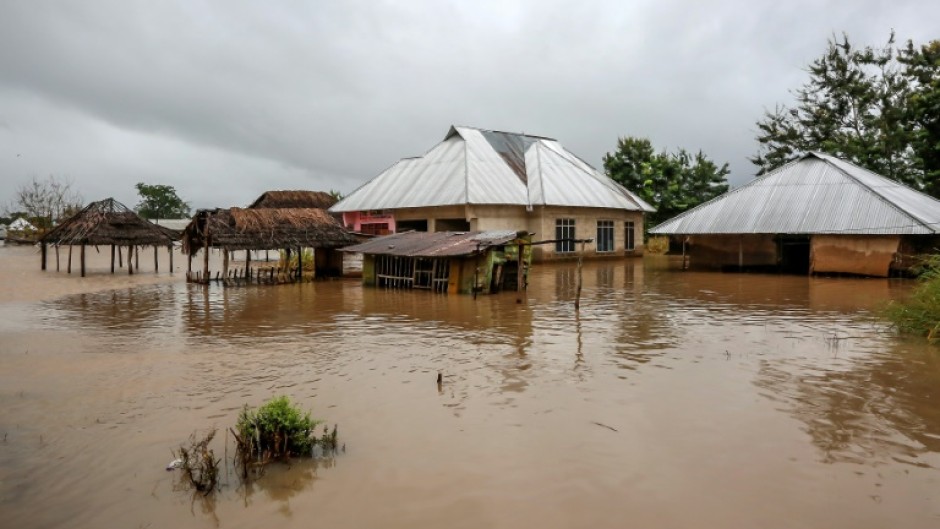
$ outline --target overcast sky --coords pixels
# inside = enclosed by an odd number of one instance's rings
[[[266,189],[333,189],[348,193],[402,157],[420,155],[442,139],[451,124],[549,136],[598,167],[621,135],[649,137],[658,149],[701,149],[716,162],[729,162],[735,186],[752,179],[755,123],[765,109],[793,101],[790,91],[806,81],[805,66],[823,52],[828,37],[847,31],[854,44],[884,44],[893,28],[899,39],[921,43],[940,37],[940,1],[770,1],[464,1],[361,2],[357,1],[84,1],[0,0],[0,204],[10,204],[16,188],[35,176],[69,177],[88,202],[111,196],[134,207],[137,182],[171,185],[195,207],[246,205]]]

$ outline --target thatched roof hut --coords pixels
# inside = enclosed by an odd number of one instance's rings
[[[71,217],[60,223],[41,238],[39,242],[43,244],[66,245],[168,246],[178,238],[172,230],[157,225],[145,219],[113,198],[108,198],[90,204]]]
[[[277,191],[268,191],[264,193],[249,206],[250,209],[257,209],[264,208],[268,209],[279,208],[314,208],[326,210],[333,206],[338,200],[330,193],[319,191],[293,190],[279,190]]]
[[[210,280],[208,249],[213,248],[222,250],[222,279],[229,280],[229,257],[233,251],[246,250],[245,264],[240,277],[238,270],[232,270],[236,280],[247,278],[248,282],[252,281],[251,251],[266,250],[284,250],[287,257],[284,263],[286,281],[303,280],[305,265],[302,258],[294,258],[295,264],[289,264],[292,255],[303,255],[303,249],[314,249],[313,276],[336,275],[342,272],[342,255],[333,250],[359,242],[359,238],[346,230],[340,222],[325,210],[337,201],[329,193],[310,191],[267,191],[247,208],[231,208],[198,211],[183,233],[183,252],[190,255],[189,281],[206,282]],[[192,270],[192,258],[201,248],[204,252],[203,272],[193,275]]]
[[[81,275],[85,277],[85,246],[111,246],[111,274],[115,271],[114,263],[116,250],[127,246],[127,261],[128,271],[131,275],[137,264],[132,264],[131,259],[137,247],[154,246],[154,270],[158,270],[156,250],[159,246],[168,248],[170,257],[170,268],[172,273],[172,243],[179,238],[175,231],[159,226],[141,217],[129,208],[112,198],[108,198],[90,204],[46,233],[39,241],[42,255],[42,270],[46,270],[47,246],[51,244],[56,248],[56,264],[58,270],[58,246],[69,245],[68,273],[71,273],[71,246],[80,246]],[[122,261],[120,251],[117,260]]]
[[[183,253],[194,253],[207,246],[229,250],[256,250],[294,248],[337,248],[358,242],[357,238],[350,233],[325,210],[316,208],[247,209],[243,207],[211,210],[200,210],[184,231],[183,240]]]

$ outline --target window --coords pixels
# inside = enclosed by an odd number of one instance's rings
[[[567,253],[574,252],[575,246],[573,239],[575,238],[575,219],[556,219],[556,228],[555,237],[557,240],[555,244],[555,253]]]
[[[626,221],[624,225],[625,231],[625,250],[631,251],[635,249],[635,223],[632,221]]]
[[[613,252],[614,248],[614,225],[613,221],[607,220],[599,220],[597,223],[596,250],[598,252]]]

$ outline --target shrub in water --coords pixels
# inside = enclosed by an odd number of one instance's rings
[[[310,455],[313,444],[313,430],[320,422],[312,419],[309,412],[304,413],[298,408],[292,405],[287,396],[280,396],[269,401],[255,411],[246,406],[240,413],[236,427],[238,437],[243,441],[251,444],[251,456],[260,455],[267,459],[277,459],[299,455]]]
[[[924,271],[920,277],[920,283],[909,298],[902,302],[893,302],[885,310],[886,315],[900,332],[927,336],[929,340],[934,341],[940,340],[940,255],[930,258],[924,266]]]

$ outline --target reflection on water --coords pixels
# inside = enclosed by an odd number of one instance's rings
[[[0,331],[5,344],[0,384],[0,428],[8,435],[0,452],[0,505],[16,526],[56,525],[68,520],[80,526],[202,524],[210,526],[309,525],[310,521],[343,526],[620,526],[625,518],[647,527],[932,526],[940,514],[928,491],[940,477],[940,362],[935,348],[895,337],[872,314],[879,305],[910,290],[907,282],[669,271],[663,262],[651,259],[585,263],[581,311],[573,310],[578,275],[574,264],[536,266],[522,304],[514,292],[477,298],[361,288],[355,280],[269,287],[209,288],[177,282],[76,294],[27,306],[23,316]],[[315,417],[337,422],[350,450],[334,468],[324,461],[294,462],[247,486],[230,483],[216,500],[189,506],[161,469],[169,449],[196,429],[231,424],[244,403],[257,404],[275,394],[285,394],[313,409]],[[840,508],[817,505],[821,495]]]

